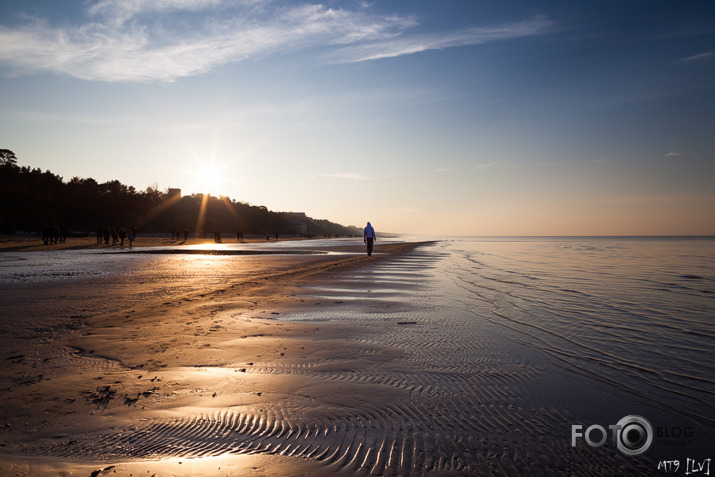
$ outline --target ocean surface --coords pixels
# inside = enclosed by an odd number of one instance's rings
[[[676,238],[614,238],[459,239],[437,243],[433,248],[445,256],[437,271],[443,291],[457,303],[463,303],[477,320],[485,320],[497,326],[501,333],[524,346],[538,351],[552,363],[574,373],[606,384],[619,392],[655,406],[676,411],[693,422],[715,424],[714,400],[715,384],[715,241],[711,239]]]
[[[318,366],[288,369],[256,364],[255,372],[301,374],[344,382],[376,384],[393,387],[408,396],[402,402],[358,411],[335,411],[330,424],[293,422],[286,412],[275,412],[282,425],[261,422],[265,430],[242,427],[243,442],[207,442],[200,422],[150,424],[156,439],[147,444],[154,454],[161,448],[161,436],[181,436],[197,457],[210,452],[271,452],[312,458],[337,467],[379,475],[427,475],[433,471],[462,472],[466,475],[551,473],[572,474],[659,474],[661,461],[678,459],[684,476],[686,459],[703,462],[715,454],[715,247],[715,238],[679,237],[465,237],[443,238],[405,237],[429,242],[407,255],[374,262],[303,291],[306,297],[333,302],[329,309],[289,311],[280,317],[284,320],[345,323],[365,330],[352,341],[403,350],[400,357],[370,369],[333,366],[328,374]],[[253,255],[220,255],[240,245],[211,247],[216,256],[110,253],[87,251],[0,254],[0,288],[5,293],[27,286],[47,286],[67,280],[122,280],[128,276],[156,283],[188,277],[207,285],[225,280]],[[647,450],[632,456],[618,448],[619,437],[593,430],[588,439],[600,445],[591,446],[579,432],[596,425],[607,428],[630,416],[640,416],[649,422],[651,443],[625,442],[630,449]],[[338,253],[354,239],[253,245],[243,250]],[[294,426],[303,444],[286,443],[285,428]],[[235,416],[224,423],[216,416],[212,429],[244,422]]]

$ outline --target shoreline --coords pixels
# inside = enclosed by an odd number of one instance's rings
[[[191,245],[221,245],[212,238],[191,237],[187,240],[179,239],[172,239],[162,234],[140,234],[131,247],[126,239],[124,245],[113,245],[101,243],[97,243],[96,237],[92,236],[74,237],[68,237],[65,243],[45,244],[39,236],[24,236],[0,235],[0,252],[22,252],[68,250],[102,249],[113,250],[130,250],[134,248],[155,247],[165,247]],[[264,237],[250,235],[239,242],[235,236],[224,236],[223,244],[264,244],[269,243],[325,239],[325,237],[317,237],[313,238],[286,236],[276,239],[272,235],[268,241]]]

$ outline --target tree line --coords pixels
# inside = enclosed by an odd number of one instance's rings
[[[88,234],[107,227],[137,227],[140,232],[155,233],[189,229],[192,233],[209,234],[219,232],[228,233],[327,236],[352,236],[361,234],[359,228],[337,224],[326,220],[317,220],[300,213],[270,211],[265,207],[235,201],[229,198],[198,194],[183,196],[160,190],[155,186],[139,191],[116,180],[100,183],[91,178],[74,177],[67,182],[52,172],[18,165],[16,155],[9,149],[0,149],[0,233],[9,234],[20,232],[39,233],[48,226],[61,226],[71,234]]]

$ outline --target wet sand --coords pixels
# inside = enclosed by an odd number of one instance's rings
[[[336,410],[361,409],[400,399],[401,391],[369,383],[339,382],[294,374],[289,370],[321,365],[326,371],[337,363],[351,362],[351,366],[366,367],[392,359],[399,350],[345,341],[354,331],[350,325],[281,322],[283,310],[325,307],[329,304],[303,297],[299,291],[348,270],[410,252],[415,243],[379,246],[374,256],[355,255],[246,258],[242,269],[212,275],[208,280],[202,273],[179,273],[172,279],[154,271],[132,276],[4,286],[0,304],[3,311],[0,340],[0,390],[0,474],[5,475],[195,475],[305,475],[333,474],[316,448],[311,459],[265,452],[265,442],[251,450],[253,436],[272,434],[278,447],[281,438],[301,434],[299,422],[329,424]],[[277,435],[268,426],[283,426]]]
[[[623,412],[613,404],[613,389],[572,372],[511,337],[469,306],[456,306],[461,294],[443,294],[461,283],[431,271],[450,266],[430,244],[378,243],[374,257],[365,257],[359,240],[339,247],[339,254],[230,256],[127,255],[133,265],[120,274],[62,281],[2,285],[0,333],[0,475],[260,475],[267,476],[332,475],[635,475],[651,473],[657,464],[649,456],[626,457],[611,447],[570,446],[570,422],[603,422]],[[506,304],[499,298],[494,303],[500,310]]]
[[[69,237],[64,243],[44,244],[40,237],[26,236],[0,235],[0,252],[10,252],[19,251],[23,252],[36,251],[70,250],[87,249],[128,250],[132,248],[139,249],[143,247],[157,247],[214,244],[214,238],[204,238],[192,236],[185,240],[183,238],[175,239],[165,236],[160,236],[156,234],[149,235],[139,235],[130,248],[128,239],[124,240],[124,245],[97,243],[96,237],[89,236],[85,237]],[[265,237],[253,236],[246,236],[240,243],[267,243]],[[298,237],[280,237],[277,241],[272,235],[268,242],[304,240],[311,240]],[[223,243],[238,243],[235,236],[223,236]]]

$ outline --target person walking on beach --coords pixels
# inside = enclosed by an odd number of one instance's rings
[[[371,256],[373,249],[373,244],[376,239],[375,232],[369,221],[364,229],[364,242],[367,246],[367,252],[368,256]]]

